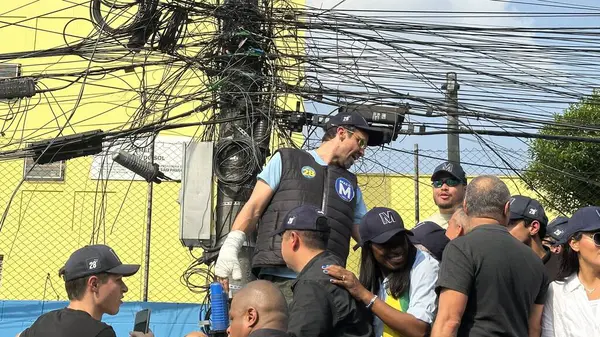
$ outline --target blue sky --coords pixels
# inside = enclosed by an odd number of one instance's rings
[[[336,5],[336,9],[366,9],[417,10],[458,11],[524,12],[532,12],[577,13],[577,9],[544,7],[524,4],[485,0],[408,0],[404,1],[384,0],[349,0],[341,3],[337,0],[309,0],[308,5],[313,7],[330,8]],[[549,27],[598,27],[598,17],[586,18],[518,18],[512,17],[490,19],[482,18],[466,20],[462,19],[450,19],[449,23],[472,26]],[[434,136],[414,136],[400,137],[401,141],[393,142],[392,147],[400,149],[413,150],[413,144],[418,143],[421,149],[442,150],[446,148],[447,135],[438,135]],[[527,140],[507,137],[499,137],[483,136],[487,140],[494,143],[498,148],[517,149],[517,153],[525,154],[527,149]],[[473,136],[461,135],[461,149],[486,149]],[[574,6],[579,5],[597,7],[600,12],[600,3],[596,0],[577,0],[573,2],[566,0],[553,0]],[[545,105],[544,113],[559,113],[568,105],[562,104]],[[321,113],[329,113],[332,109],[326,106],[308,104],[305,109]],[[523,155],[515,154],[511,159],[511,153],[507,152],[508,159],[513,162],[524,162],[527,158]],[[515,0],[519,1],[544,4],[545,0]],[[563,6],[563,5],[550,2],[545,3],[549,5]],[[438,122],[443,122],[443,118],[437,118]],[[489,160],[498,163],[497,158]],[[418,19],[421,23],[427,19]],[[411,94],[419,95],[418,91]],[[440,19],[434,21],[440,23]],[[436,86],[443,83],[435,83]]]

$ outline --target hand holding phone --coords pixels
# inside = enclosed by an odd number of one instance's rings
[[[141,332],[145,334],[148,333],[149,329],[150,311],[150,309],[144,309],[137,312],[135,318],[134,326],[133,331]]]

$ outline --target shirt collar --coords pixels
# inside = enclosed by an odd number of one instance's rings
[[[483,225],[478,225],[474,227],[471,231],[482,230],[496,230],[508,233],[508,229],[506,227],[499,224],[481,224]]]
[[[287,336],[287,333],[284,331],[274,329],[270,329],[264,328],[263,329],[259,329],[254,331],[250,333],[249,337],[270,337]]]
[[[565,290],[569,292],[573,292],[579,288],[583,288],[583,287],[576,273],[573,274],[566,279],[565,286]]]
[[[294,289],[296,284],[301,277],[306,274],[309,269],[322,257],[328,252],[326,251],[322,251],[311,259],[298,274],[291,287]]]

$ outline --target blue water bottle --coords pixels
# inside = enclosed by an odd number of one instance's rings
[[[227,294],[225,293],[221,284],[216,282],[210,284],[211,313],[210,317],[211,330],[215,332],[219,332],[227,330],[229,324],[228,311],[228,302]]]

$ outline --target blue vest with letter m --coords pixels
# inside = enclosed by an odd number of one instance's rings
[[[278,150],[281,156],[282,164],[282,174],[280,183],[274,195],[259,221],[255,249],[252,261],[253,272],[257,275],[261,267],[286,266],[281,254],[281,236],[271,236],[271,233],[280,227],[284,217],[290,210],[303,204],[312,204],[323,210],[329,220],[330,230],[328,245],[328,250],[337,255],[345,262],[348,256],[351,235],[354,222],[354,213],[357,202],[356,198],[357,180],[355,175],[343,168],[333,165],[323,166],[318,164],[310,153],[302,150],[286,148]]]

